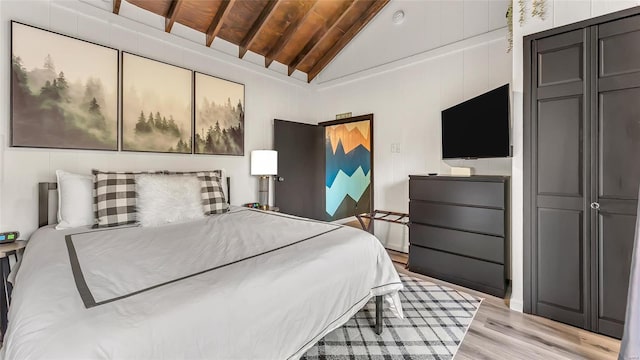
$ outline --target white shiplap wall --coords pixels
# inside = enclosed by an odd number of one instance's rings
[[[496,159],[443,161],[441,153],[441,110],[510,82],[511,78],[511,55],[507,52],[506,27],[482,34],[424,53],[365,72],[328,82],[319,86],[315,113],[321,117],[317,120],[331,120],[337,113],[351,112],[355,115],[374,113],[374,158],[375,209],[408,212],[408,175],[434,172],[448,175],[450,166],[472,166],[477,174],[511,175],[511,159]],[[405,226],[381,224],[376,224],[376,234],[389,247],[408,251],[408,232]],[[400,146],[400,153],[391,152],[392,143]]]

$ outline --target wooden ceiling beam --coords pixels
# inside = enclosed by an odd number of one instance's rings
[[[226,17],[227,17],[236,0],[223,0],[218,10],[213,18],[211,23],[207,30],[206,39],[206,46],[210,47],[213,41],[218,34]]]
[[[165,32],[170,33],[173,26],[177,17],[177,15],[182,4],[183,4],[183,0],[173,0],[170,6],[167,14],[165,18]]]
[[[335,44],[321,57],[307,74],[309,83],[313,80],[345,46],[350,42],[389,1],[390,0],[375,0],[367,10]]]
[[[305,46],[297,55],[294,59],[288,66],[288,75],[291,76],[296,69],[308,56],[327,36],[329,34],[354,6],[357,2],[354,0],[350,0],[344,3],[348,5],[343,10],[337,12],[338,16],[336,16],[328,21],[326,25],[321,32],[318,39],[315,43],[311,42],[311,38]]]
[[[119,14],[120,9],[122,0],[113,0],[113,13],[117,15],[118,14]]]
[[[269,51],[265,57],[265,67],[269,67],[274,60],[280,53],[289,42],[295,33],[296,34],[301,25],[304,24],[307,19],[314,11],[319,2],[318,0],[310,0],[311,6],[308,10],[303,17],[297,19],[293,23],[289,25],[285,32],[282,36],[278,38],[277,42]]]
[[[244,38],[239,45],[239,57],[242,59],[255,40],[257,36],[262,30],[268,21],[275,13],[274,9],[281,0],[269,0],[265,7],[260,14],[249,30],[247,34]]]

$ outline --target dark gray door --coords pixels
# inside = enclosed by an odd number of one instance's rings
[[[635,227],[640,175],[640,45],[640,15],[600,25],[592,29],[598,40],[597,101],[599,110],[595,120],[599,136],[593,136],[594,162],[598,166],[593,181],[598,185],[594,187],[593,207],[598,208],[591,210],[595,225],[594,240],[597,246],[597,274],[598,280],[597,299],[597,329],[600,333],[620,338],[623,330]]]
[[[588,72],[586,30],[577,30],[539,40],[534,42],[532,68],[535,72],[533,89],[535,102],[532,111],[532,164],[534,169],[532,182],[533,196],[533,223],[532,236],[534,240],[532,285],[533,313],[576,326],[589,328],[590,322],[588,299],[590,288],[589,259],[590,259],[588,206],[590,182],[589,144],[584,135],[589,133],[590,119],[585,99],[588,83],[585,79]]]
[[[275,203],[283,213],[315,219],[324,220],[324,139],[323,135],[324,128],[314,125],[281,120],[274,120],[274,147],[278,154],[278,179],[275,183]]]

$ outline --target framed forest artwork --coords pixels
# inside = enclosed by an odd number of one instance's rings
[[[195,154],[233,155],[244,156],[244,116],[245,110],[244,85],[200,73],[195,72],[195,137]]]
[[[122,52],[122,151],[133,151],[175,153],[192,153],[192,71],[125,52]]]
[[[326,200],[325,204],[326,220],[331,221],[373,211],[373,205],[373,114],[369,114],[335,121],[323,122],[318,125],[325,126],[325,192]]]
[[[11,51],[12,55],[11,78],[11,147],[26,147],[103,150],[118,151],[117,111],[118,97],[118,50],[11,21]]]

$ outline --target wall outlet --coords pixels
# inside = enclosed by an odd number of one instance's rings
[[[392,143],[391,146],[391,152],[394,153],[400,153],[400,144],[398,143]]]

